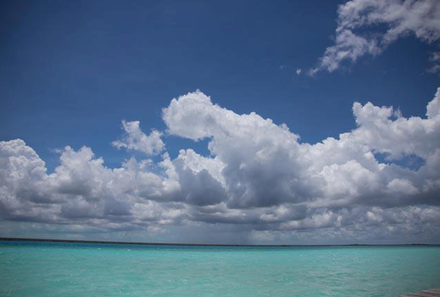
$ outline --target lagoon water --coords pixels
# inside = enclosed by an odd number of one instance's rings
[[[440,286],[440,246],[351,247],[288,247],[272,248],[250,247],[201,247],[145,246],[56,243],[2,242],[0,246],[0,296],[392,296]]]

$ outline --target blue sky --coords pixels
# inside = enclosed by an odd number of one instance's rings
[[[321,70],[313,76],[306,72],[317,66],[326,49],[335,44],[339,5],[346,1],[269,1],[54,1],[2,1],[0,11],[0,99],[0,140],[23,139],[45,162],[49,174],[61,164],[60,153],[67,145],[78,151],[83,145],[91,148],[97,157],[102,157],[107,168],[118,168],[133,155],[139,160],[143,158],[142,153],[115,148],[112,143],[124,134],[121,121],[140,121],[140,127],[147,136],[153,128],[161,131],[166,150],[172,159],[178,158],[180,149],[193,148],[200,156],[215,157],[207,147],[210,137],[194,141],[184,133],[166,133],[171,128],[162,119],[162,109],[168,107],[172,99],[199,89],[217,104],[240,115],[254,112],[264,118],[270,118],[278,125],[285,123],[292,132],[301,136],[299,143],[315,144],[329,137],[338,138],[340,133],[349,132],[357,127],[352,109],[354,101],[364,105],[369,102],[376,106],[394,106],[406,119],[412,116],[425,117],[427,104],[432,100],[439,84],[439,74],[427,71],[431,66],[430,55],[438,50],[438,40],[427,41],[409,31],[384,46],[375,54],[360,55],[355,61],[343,61],[335,71]],[[162,155],[148,156],[154,162],[160,162]],[[251,232],[260,232],[250,227]]]
[[[58,164],[58,158],[50,149],[88,145],[111,166],[117,166],[126,155],[117,152],[110,144],[120,133],[120,120],[139,120],[144,130],[165,128],[161,118],[161,109],[167,106],[172,98],[199,89],[211,96],[215,102],[239,113],[255,112],[280,124],[285,123],[305,141],[313,143],[352,129],[355,125],[351,110],[353,101],[399,107],[404,115],[424,115],[426,106],[438,86],[438,76],[427,73],[429,46],[411,37],[400,40],[378,57],[363,57],[355,66],[347,63],[346,68],[336,73],[321,73],[315,77],[296,77],[295,70],[313,67],[326,47],[331,45],[336,25],[336,7],[342,1],[279,1],[275,4],[269,1],[225,1],[219,2],[193,1],[132,1],[123,4],[119,1],[80,1],[73,3],[61,3],[56,1],[28,2],[16,1],[2,4],[0,71],[0,95],[2,99],[0,139],[23,138],[47,163],[51,170]],[[167,140],[167,149],[175,156],[181,145],[193,146],[192,142],[187,142],[170,136]],[[195,147],[203,153],[207,153],[204,146]]]

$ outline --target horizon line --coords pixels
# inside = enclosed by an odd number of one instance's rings
[[[142,242],[130,242],[112,241],[90,240],[61,239],[32,238],[0,237],[0,242],[11,242],[15,241],[57,243],[73,243],[96,244],[132,245],[155,246],[189,246],[212,247],[338,247],[361,246],[440,246],[440,244],[418,243],[396,244],[358,244],[354,243],[350,244],[220,244],[198,243],[186,243]]]

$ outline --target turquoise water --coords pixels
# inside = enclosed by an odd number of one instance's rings
[[[7,296],[273,296],[392,296],[440,286],[440,247],[422,247],[418,246],[398,247],[308,247],[286,248],[158,247],[86,244],[32,243],[0,243],[0,296]]]

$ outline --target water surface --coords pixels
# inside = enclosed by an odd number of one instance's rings
[[[349,247],[284,247],[280,248],[242,247],[200,247],[146,246],[55,243],[1,242],[0,247],[0,296],[7,296],[273,296],[392,296],[440,286],[440,246]]]

